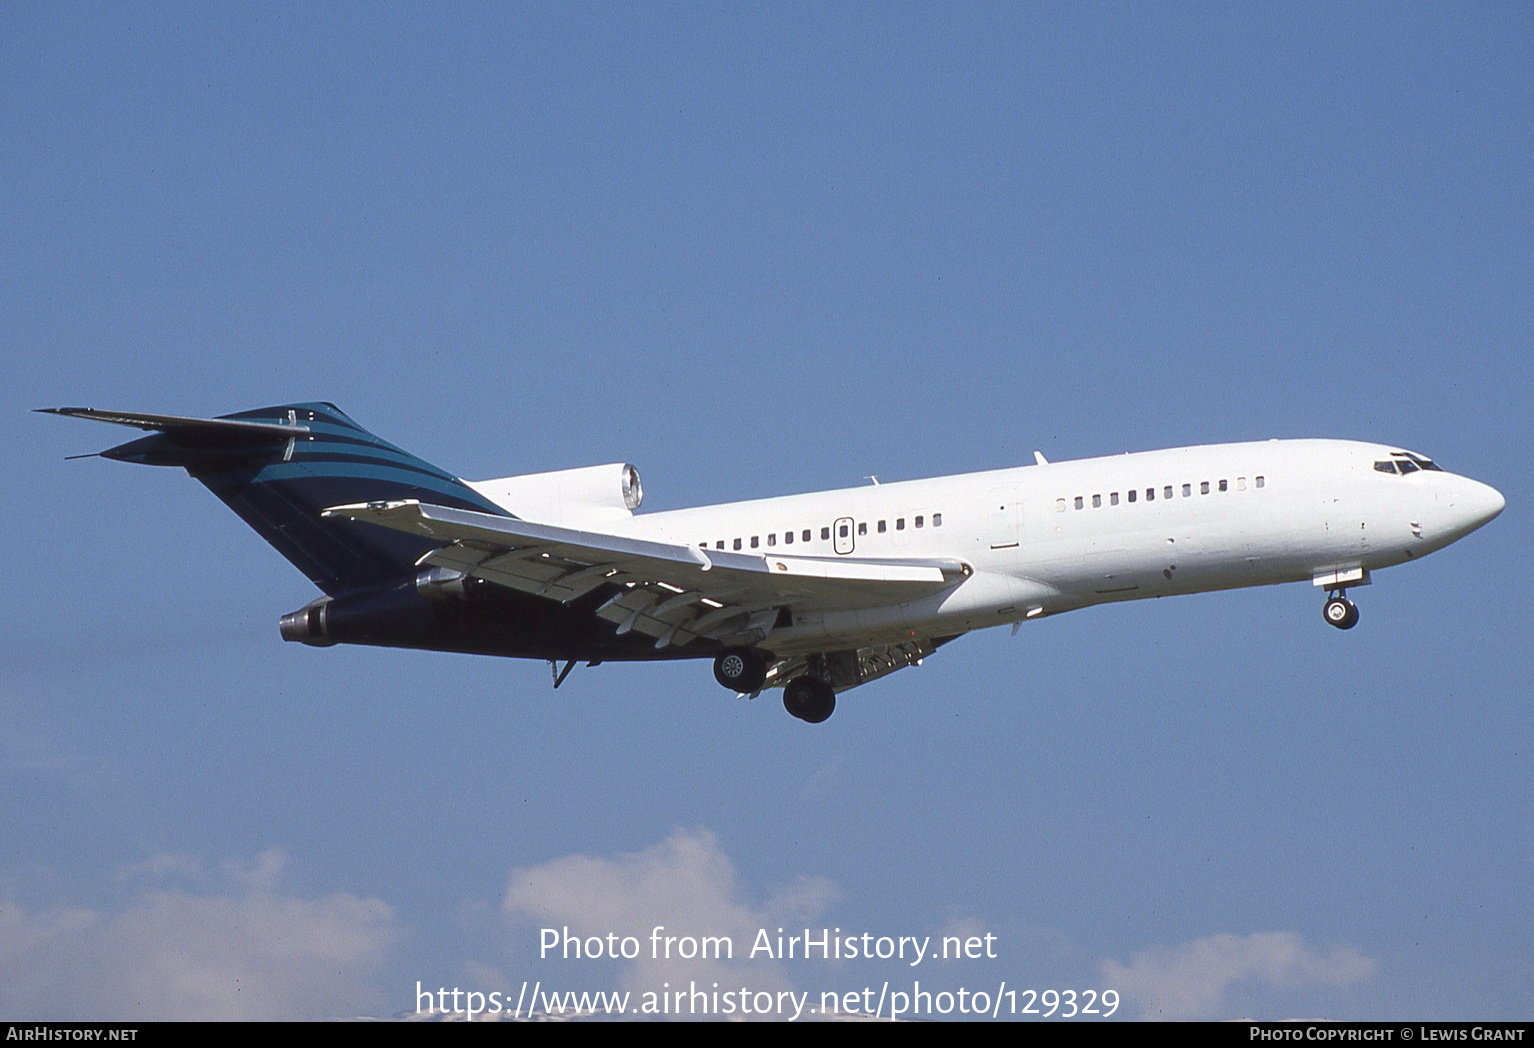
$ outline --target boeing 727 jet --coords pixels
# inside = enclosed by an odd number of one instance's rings
[[[282,638],[311,645],[364,644],[540,659],[565,664],[555,687],[578,661],[711,658],[717,682],[742,695],[780,686],[788,712],[811,723],[830,717],[838,694],[918,662],[967,632],[1115,601],[1303,581],[1324,590],[1323,619],[1341,630],[1359,621],[1348,591],[1371,583],[1371,573],[1439,550],[1494,519],[1505,505],[1499,492],[1400,447],[1339,440],[1284,440],[1191,447],[1054,463],[1039,455],[1026,467],[645,514],[638,472],[627,463],[470,482],[461,480],[370,434],[330,403],[303,403],[201,418],[68,408],[42,410],[149,430],[150,434],[100,453],[108,459],[186,468],[320,588],[323,595],[280,620]]]

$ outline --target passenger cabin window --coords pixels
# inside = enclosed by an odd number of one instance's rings
[[[901,531],[905,529],[905,518],[897,518],[895,526],[897,531]]]
[[[1222,478],[1218,483],[1218,490],[1225,493],[1228,489],[1228,481]]]
[[[937,527],[942,526],[942,513],[934,513],[932,516],[932,526]]]
[[[1182,493],[1183,497],[1190,497],[1192,492],[1191,488],[1191,484],[1186,483],[1182,485]]]
[[[867,532],[867,522],[858,522],[858,536],[866,536]]]
[[[1260,489],[1265,487],[1265,476],[1257,476],[1255,479],[1255,487]]]
[[[759,536],[752,536],[750,539],[750,548],[754,549],[759,547]]]
[[[767,536],[767,544],[770,548],[776,545],[776,534],[772,533]]]
[[[803,542],[810,542],[812,539],[812,533],[811,529],[803,529],[801,538]]]
[[[919,529],[924,527],[924,516],[919,515],[914,518],[914,526]]]
[[[1206,495],[1210,492],[1210,482],[1204,480],[1200,485],[1200,493]]]
[[[1174,488],[1170,485],[1164,486],[1163,497],[1166,499],[1170,499],[1174,497]]]
[[[736,537],[733,541],[733,550],[742,550],[742,539]]]
[[[1094,508],[1100,508],[1102,505],[1102,497],[1099,493],[1092,496],[1092,504]]]
[[[1155,489],[1153,488],[1147,488],[1145,494],[1147,501],[1154,501],[1156,496]]]
[[[1110,495],[1110,505],[1119,505],[1119,492],[1112,492]]]
[[[831,536],[831,530],[829,526],[821,527],[820,539],[825,540],[829,540]]]
[[[793,544],[795,539],[794,532],[792,531],[788,531],[784,533],[784,544]]]
[[[1246,490],[1246,477],[1237,477],[1237,490],[1242,491]]]
[[[1081,495],[1074,498],[1074,507],[1078,510],[1084,508],[1084,499]]]
[[[887,522],[884,520],[878,520],[876,531],[881,534],[885,533],[887,529]]]
[[[1127,498],[1128,502],[1133,503],[1137,500],[1137,489],[1130,489],[1127,494]]]

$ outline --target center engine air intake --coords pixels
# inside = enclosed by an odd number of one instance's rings
[[[635,466],[626,462],[607,465],[467,482],[469,487],[518,518],[537,522],[570,526],[594,526],[628,517],[642,505],[643,491],[639,474]]]

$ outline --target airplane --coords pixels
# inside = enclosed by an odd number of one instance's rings
[[[1111,602],[1303,581],[1326,591],[1323,619],[1344,631],[1359,621],[1347,590],[1371,584],[1373,571],[1421,558],[1477,530],[1505,508],[1499,492],[1400,447],[1343,440],[1290,439],[1181,448],[1051,463],[1040,453],[1024,467],[645,514],[638,471],[623,463],[466,482],[371,434],[329,402],[277,405],[208,419],[66,407],[40,411],[136,427],[151,433],[98,454],[112,460],[185,468],[318,586],[323,595],[279,620],[282,639],[309,645],[363,644],[548,660],[558,688],[577,662],[711,658],[717,682],[742,696],[781,686],[787,712],[812,724],[830,717],[839,694],[915,664],[963,634]]]

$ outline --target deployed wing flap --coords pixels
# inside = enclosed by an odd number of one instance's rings
[[[714,550],[531,523],[514,518],[405,500],[335,506],[323,512],[440,540],[445,545],[422,558],[422,563],[455,570],[521,591],[568,602],[610,583],[626,588],[596,612],[624,632],[635,631],[658,639],[658,647],[689,642],[697,636],[747,643],[763,639],[772,627],[779,608],[871,607],[898,603],[954,586],[969,574],[969,568],[958,560],[883,561],[771,556]]]
[[[625,590],[604,604],[597,612],[598,616],[617,625],[617,633],[622,634],[632,630],[658,639],[657,649],[672,644],[681,646],[696,638],[700,633],[690,627],[700,617],[684,605],[667,608],[671,594],[662,587],[638,586]]]
[[[541,555],[536,547],[508,551],[476,543],[455,542],[428,552],[418,563],[448,569],[482,578],[518,590],[566,602],[609,582],[608,571],[595,572],[591,567]],[[571,580],[571,585],[555,588],[562,580]],[[585,578],[573,578],[578,567]]]

